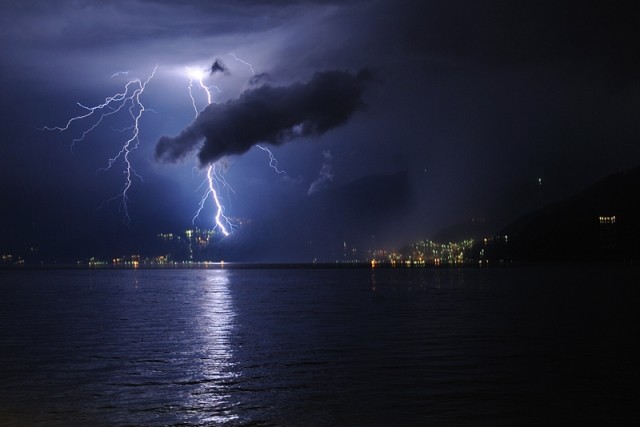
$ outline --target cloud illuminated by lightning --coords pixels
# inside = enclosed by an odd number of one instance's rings
[[[75,116],[68,120],[65,126],[43,127],[42,130],[63,132],[68,131],[73,124],[95,116],[97,120],[82,132],[81,136],[73,139],[71,147],[83,140],[108,117],[121,111],[127,107],[133,123],[128,129],[132,131],[131,137],[125,141],[120,150],[116,155],[108,160],[107,165],[99,170],[104,171],[109,170],[120,158],[124,164],[123,172],[125,180],[121,193],[103,203],[118,199],[121,199],[121,207],[125,224],[130,224],[130,218],[128,208],[129,199],[128,194],[132,184],[133,176],[142,179],[132,166],[130,158],[131,152],[137,148],[140,142],[139,137],[139,128],[140,120],[144,112],[147,111],[140,98],[149,82],[154,77],[157,70],[157,65],[145,80],[135,79],[129,81],[125,84],[123,92],[107,97],[103,103],[90,107],[77,103],[86,113]],[[128,71],[114,73],[111,78],[121,75],[128,75]]]
[[[311,183],[307,194],[310,195],[320,190],[325,187],[327,183],[333,180],[332,164],[333,158],[332,154],[330,150],[324,150],[323,153],[323,161],[320,172],[318,177],[315,181]]]

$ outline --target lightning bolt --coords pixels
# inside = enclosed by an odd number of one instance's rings
[[[104,119],[119,112],[130,102],[134,105],[136,93],[141,90],[144,90],[142,81],[135,79],[130,81],[126,84],[122,93],[118,93],[105,99],[105,102],[92,107],[88,107],[77,101],[77,105],[88,112],[70,118],[64,126],[57,126],[53,127],[45,126],[40,130],[54,131],[63,132],[69,130],[73,123],[77,121],[81,121],[95,115],[100,114],[96,122],[82,132],[81,136],[73,139],[71,147],[73,149],[74,145],[79,142],[84,140],[86,136],[102,123]]]
[[[129,72],[128,70],[126,71],[119,71],[112,74],[110,78],[114,78],[122,75],[127,76],[128,76]]]
[[[133,177],[142,178],[135,170],[131,164],[130,153],[137,148],[140,142],[139,137],[139,124],[143,113],[147,110],[140,99],[147,85],[155,75],[157,69],[157,65],[145,80],[135,79],[128,81],[125,85],[123,91],[114,95],[107,97],[103,103],[90,107],[77,103],[86,113],[70,118],[64,126],[44,127],[40,130],[64,132],[69,130],[74,123],[89,119],[93,116],[97,117],[96,121],[82,132],[80,136],[72,140],[71,147],[72,151],[76,143],[81,142],[107,118],[121,111],[127,107],[132,120],[132,125],[126,129],[133,131],[131,137],[125,141],[118,153],[107,161],[107,165],[98,171],[108,171],[121,158],[124,163],[123,173],[125,177],[124,183],[121,193],[114,197],[105,201],[100,205],[121,198],[121,208],[124,216],[123,220],[127,226],[130,222],[128,207],[129,200],[128,193],[133,181]],[[114,73],[111,78],[121,75],[128,75],[128,71]]]
[[[230,51],[229,55],[233,57],[236,61],[240,62],[246,65],[250,68],[251,71],[253,76],[255,76],[255,72],[253,66],[249,63],[237,57],[235,53],[231,53]]]
[[[220,165],[217,163],[213,163],[208,166],[207,175],[208,188],[200,201],[199,206],[192,220],[192,224],[197,219],[210,195],[216,207],[216,213],[214,217],[215,225],[225,237],[228,236],[233,229],[233,226],[229,220],[224,214],[224,208],[221,202],[216,189],[218,183],[220,182],[219,177],[219,171]]]
[[[112,198],[104,201],[100,206],[119,198],[124,223],[128,225],[131,220],[129,213],[129,192],[135,179],[144,180],[135,170],[131,161],[131,153],[139,147],[140,122],[144,113],[151,110],[142,103],[141,98],[148,84],[155,76],[158,67],[157,65],[145,80],[137,78],[129,80],[121,91],[105,98],[103,102],[93,106],[87,106],[79,102],[76,103],[84,112],[70,118],[63,126],[44,126],[40,130],[63,132],[70,131],[77,123],[89,122],[89,126],[80,131],[80,135],[72,139],[71,150],[78,143],[83,141],[109,117],[124,111],[128,111],[132,124],[119,132],[131,132],[131,136],[124,142],[116,155],[108,159],[106,165],[97,171],[106,171],[111,170],[118,161],[123,163],[124,182],[121,192]],[[228,197],[235,192],[226,180],[222,163],[219,161],[208,165],[206,177],[201,186],[206,185],[207,189],[200,201],[192,222],[196,221],[210,196],[215,206],[214,218],[215,226],[225,238],[234,230],[234,226],[225,214],[225,208],[219,195],[220,190],[225,189]],[[203,90],[208,106],[213,102],[212,90],[222,93],[219,87],[205,85],[207,74],[204,70],[199,70],[186,67],[186,73],[189,80],[188,91],[196,118],[199,114],[194,90]],[[269,166],[279,174],[287,173],[278,168],[278,161],[270,150],[264,146],[256,146],[269,154]],[[253,76],[257,75],[252,65],[238,57],[233,53],[229,53],[235,60],[248,66]],[[119,71],[112,74],[111,78],[129,76],[129,71]]]
[[[206,180],[208,184],[207,190],[201,198],[197,211],[192,219],[192,224],[198,218],[206,202],[210,196],[214,203],[216,212],[214,216],[215,227],[226,237],[233,231],[233,225],[224,214],[224,207],[218,194],[217,188],[223,187],[227,189],[227,193],[233,190],[222,175],[221,170],[222,168],[218,161],[208,165]],[[194,80],[205,94],[207,99],[207,105],[212,104],[212,96],[210,88],[204,84],[205,73],[187,67],[187,74],[189,78],[189,83],[188,90],[197,119],[199,113],[193,93]],[[221,92],[219,88],[212,86],[217,89]]]
[[[276,171],[276,173],[281,174],[285,174],[287,173],[283,170],[278,169],[278,162],[274,155],[273,154],[267,147],[257,144],[256,143],[256,147],[268,153],[270,160],[269,166]]]
[[[197,117],[199,113],[197,108],[196,103],[193,93],[194,80],[206,95],[208,105],[212,103],[212,99],[211,88],[216,89],[219,93],[223,92],[216,86],[206,86],[204,83],[205,73],[202,71],[191,69],[190,67],[186,67],[187,73],[188,78],[189,76],[189,84],[188,89],[189,93],[195,113],[196,117]]]
[[[197,79],[196,73],[192,72],[190,68],[188,66],[187,68],[187,74],[189,78],[188,92],[190,97],[195,114],[196,118],[199,114],[199,112],[197,108],[195,99],[193,94],[193,90],[194,80],[198,80]],[[208,90],[206,94],[209,94]],[[201,85],[202,87],[202,82]]]
[[[123,211],[125,223],[129,225],[130,219],[128,208],[128,192],[132,184],[132,177],[134,175],[142,181],[142,178],[134,169],[129,158],[130,153],[137,148],[140,142],[139,137],[139,123],[142,115],[146,110],[144,106],[140,101],[140,97],[144,91],[149,81],[154,77],[157,67],[157,65],[151,74],[145,81],[141,83],[139,89],[136,90],[132,99],[132,104],[129,108],[129,112],[133,120],[133,131],[132,135],[124,144],[119,152],[113,157],[108,160],[107,166],[98,170],[108,171],[119,158],[123,158],[125,165],[124,173],[125,177],[125,183],[120,195],[108,200],[110,201],[121,197],[121,206]]]

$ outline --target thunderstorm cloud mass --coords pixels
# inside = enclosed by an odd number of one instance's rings
[[[161,161],[174,162],[183,158],[190,152],[197,150],[201,164],[208,164],[228,155],[238,155],[247,151],[256,144],[263,142],[279,145],[296,138],[320,135],[347,122],[354,112],[363,107],[362,94],[371,75],[366,69],[354,74],[343,71],[328,71],[316,73],[310,81],[279,87],[265,85],[243,92],[239,98],[220,104],[210,104],[198,116],[196,120],[175,137],[163,136],[156,145],[156,157]]]

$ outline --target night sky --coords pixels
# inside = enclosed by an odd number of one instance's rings
[[[379,245],[396,245],[435,235],[442,229],[477,218],[498,229],[523,213],[572,194],[606,175],[640,165],[639,17],[629,2],[579,1],[421,1],[373,0],[336,1],[80,0],[7,0],[0,2],[0,105],[3,129],[0,156],[0,252],[18,253],[32,247],[52,260],[152,251],[151,240],[159,232],[181,232],[189,227],[205,190],[207,164],[215,161],[233,191],[221,191],[228,216],[258,225],[285,221],[310,198],[341,204],[336,212],[358,211],[366,227],[361,234],[380,233]],[[125,184],[123,157],[103,171],[131,135],[132,117],[126,109],[107,117],[81,141],[72,143],[97,122],[95,116],[73,122],[66,132],[44,130],[88,112],[79,105],[95,106],[123,90],[129,80],[150,78],[140,99],[146,110],[139,120],[139,146],[128,155],[135,172],[128,194],[128,221],[119,195]],[[380,186],[379,200],[395,204],[401,191],[402,203],[382,220],[348,197],[318,197],[361,182],[379,182],[401,172],[407,181],[398,186]],[[254,227],[264,248],[274,260],[288,234]],[[212,88],[212,105],[196,84],[192,89],[198,113],[197,119],[189,94],[188,69],[202,72],[203,82]],[[209,199],[194,226],[212,229],[214,210]],[[254,145],[271,148],[284,175],[270,168],[268,154]],[[315,215],[308,220],[308,228],[332,226]],[[245,229],[241,244],[251,244],[251,233]],[[324,206],[325,218],[335,206]]]

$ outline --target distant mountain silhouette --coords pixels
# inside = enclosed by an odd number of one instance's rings
[[[501,231],[500,235],[507,235],[508,239],[500,253],[516,261],[550,261],[638,260],[640,256],[640,166],[614,174],[601,180],[574,196],[521,217]],[[610,218],[601,221],[600,217]]]
[[[234,239],[222,242],[211,250],[217,251],[212,258],[224,257],[225,260],[258,261],[263,262],[296,261],[309,262],[315,260],[319,262],[330,262],[345,259],[345,248],[352,257],[354,248],[361,251],[371,248],[376,242],[376,236],[390,229],[390,224],[397,223],[397,218],[406,212],[410,194],[408,176],[405,171],[391,175],[377,175],[364,177],[349,184],[293,199],[279,209],[277,213],[268,218],[255,221],[234,235]]]

